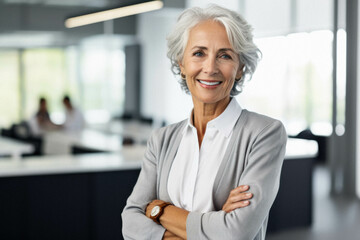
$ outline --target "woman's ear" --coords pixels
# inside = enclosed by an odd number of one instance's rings
[[[185,71],[185,69],[181,62],[182,61],[178,61],[178,64],[180,68],[180,70],[182,74],[186,74]]]
[[[243,77],[244,69],[245,65],[243,64],[241,64],[236,74],[236,78],[234,79],[241,79],[242,75]]]

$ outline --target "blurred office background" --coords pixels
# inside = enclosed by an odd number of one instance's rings
[[[264,55],[251,81],[247,82],[243,92],[237,98],[243,108],[280,119],[286,127],[289,137],[312,140],[317,143],[318,149],[311,168],[311,224],[269,233],[269,239],[341,239],[356,239],[360,232],[357,227],[360,223],[360,153],[358,149],[360,142],[360,105],[358,80],[360,54],[359,49],[360,8],[358,0],[212,0],[163,0],[163,9],[73,28],[66,28],[64,22],[68,17],[150,1],[129,0],[0,0],[0,126],[5,134],[14,127],[31,119],[37,110],[39,97],[46,97],[52,121],[60,125],[64,120],[63,95],[68,94],[84,114],[87,124],[86,129],[113,136],[122,135],[121,144],[135,143],[143,145],[152,129],[182,120],[188,116],[192,105],[191,98],[181,91],[179,84],[170,69],[170,63],[166,57],[166,36],[171,30],[179,14],[187,7],[202,6],[214,3],[230,8],[241,13],[254,28],[255,41]],[[131,137],[131,132],[126,128],[135,122],[147,128],[142,136]],[[36,154],[38,158],[46,158],[47,153],[42,145]],[[89,153],[96,149],[84,147],[77,152]],[[5,153],[0,160],[7,161],[9,157]],[[293,208],[297,207],[298,202],[293,202]],[[19,161],[28,161],[26,156]],[[120,125],[125,121],[128,125]]]

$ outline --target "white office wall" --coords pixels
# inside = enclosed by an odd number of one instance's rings
[[[298,0],[296,4],[297,12],[297,18],[296,22],[298,31],[309,31],[327,29],[333,29],[333,0]]]
[[[295,32],[307,32],[317,30],[332,29],[333,4],[333,0],[274,0],[270,1],[260,0],[246,0],[244,5],[245,11],[245,18],[251,23],[255,30],[254,32],[257,37],[280,35]]]
[[[177,122],[187,117],[192,107],[190,96],[183,93],[176,79],[170,69],[170,62],[166,56],[167,46],[166,37],[174,25],[178,16],[182,10],[167,9],[140,15],[138,19],[138,36],[142,47],[141,58],[141,80],[142,84],[141,93],[141,111],[142,115],[153,117],[156,120],[164,120],[168,123]]]
[[[292,1],[286,0],[273,0],[269,1],[261,0],[248,0],[245,4],[245,19],[253,26],[254,30],[254,34],[256,37],[271,36],[286,34],[290,32],[291,23],[291,19],[290,2]]]

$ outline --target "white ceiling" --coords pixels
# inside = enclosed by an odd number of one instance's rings
[[[22,48],[31,47],[72,45],[87,37],[104,33],[104,24],[100,23],[73,29],[65,29],[63,22],[68,17],[80,13],[96,10],[95,8],[103,9],[134,4],[150,1],[148,0],[0,0],[0,48],[14,48],[18,47]],[[115,34],[127,35],[136,33],[136,22],[134,17],[121,19],[114,22]],[[157,13],[165,13],[174,9],[183,8],[184,0],[163,0],[165,7]]]

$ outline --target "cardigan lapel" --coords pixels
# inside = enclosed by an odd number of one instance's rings
[[[170,143],[167,147],[168,151],[165,150],[164,154],[161,158],[162,166],[160,166],[159,178],[158,183],[158,189],[159,199],[161,199],[168,202],[171,202],[171,200],[167,190],[168,188],[168,179],[171,167],[177,153],[182,137],[183,130],[187,123],[187,122],[188,121],[184,120],[179,123],[179,126],[175,128],[177,129],[172,133],[173,140],[172,138],[172,142],[170,138]]]
[[[245,109],[244,108],[236,123],[234,127],[233,133],[230,140],[225,153],[224,158],[220,161],[222,161],[218,170],[217,173],[214,183],[213,190],[213,194],[217,194],[216,193],[220,185],[220,183],[223,179],[224,178],[224,174],[226,174],[226,166],[228,165],[229,161],[234,161],[234,155],[236,152],[235,146],[238,144],[240,131],[244,128],[244,123],[248,113],[249,112]]]

